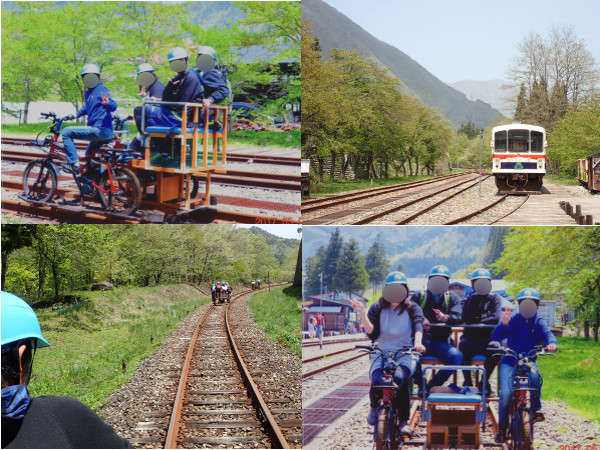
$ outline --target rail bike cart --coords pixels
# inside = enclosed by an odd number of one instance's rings
[[[186,215],[204,209],[209,205],[217,203],[210,196],[211,178],[212,173],[226,173],[227,135],[228,110],[226,106],[212,105],[206,107],[198,103],[151,101],[144,100],[142,104],[142,132],[148,136],[143,153],[144,159],[132,161],[131,165],[144,187],[143,203],[176,215]],[[158,126],[146,126],[146,108],[152,105],[176,107],[181,116],[181,127]],[[195,199],[198,188],[198,178],[204,178],[206,187],[202,198]],[[199,123],[203,109],[204,113],[203,121]],[[153,193],[149,192],[151,186]]]
[[[588,156],[586,158],[578,160],[578,181],[591,192],[600,192],[600,153],[596,153]]]
[[[427,423],[427,433],[424,448],[431,449],[453,448],[476,449],[481,447],[480,433],[481,429],[485,430],[486,406],[486,399],[485,386],[486,378],[485,369],[479,366],[449,365],[430,365],[424,364],[422,368],[422,382],[424,387],[421,402],[422,420]],[[463,370],[481,372],[483,381],[483,392],[479,392],[477,388],[472,388],[458,392],[446,386],[433,387],[428,393],[425,388],[427,371],[440,369],[456,371]]]
[[[225,302],[229,303],[230,299],[230,294],[228,290],[221,287],[222,288],[217,288],[215,294],[215,302],[213,303],[225,303]]]

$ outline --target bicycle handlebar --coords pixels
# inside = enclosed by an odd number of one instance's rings
[[[507,347],[489,347],[485,349],[489,351],[494,352],[493,356],[505,356],[513,358],[518,361],[518,360],[528,358],[535,356],[554,356],[554,354],[547,351],[547,347],[538,345],[533,347],[529,352],[525,353],[518,353],[511,349]]]

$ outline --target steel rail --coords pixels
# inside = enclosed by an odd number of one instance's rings
[[[472,184],[460,190],[453,193],[446,197],[423,209],[418,211],[411,215],[401,220],[396,223],[398,225],[406,224],[410,222],[421,215],[424,214],[460,194],[477,185],[481,181],[478,180]],[[484,182],[489,176],[483,179]]]
[[[350,224],[354,225],[362,225],[402,209],[424,200],[428,199],[443,192],[457,187],[464,184],[468,183],[473,180],[468,179],[435,191],[426,195],[417,198],[397,206],[392,207],[371,215],[369,215]]]
[[[354,356],[322,367],[308,371],[302,374],[302,379],[310,378],[316,374],[323,372],[338,366],[354,360],[369,354],[365,352]]]
[[[369,340],[366,336],[362,338],[350,339],[328,340],[323,340],[323,345],[337,344],[341,343],[354,342],[369,342]],[[317,341],[315,342],[304,342],[302,343],[302,347],[308,347],[317,346],[321,344]]]
[[[186,354],[180,377],[175,400],[173,406],[164,448],[177,448],[177,438],[180,425],[181,415],[186,386],[195,346],[197,340],[201,329],[208,316],[216,306],[212,304],[203,315],[195,329]]]
[[[237,300],[252,290],[240,294],[231,300],[225,311],[225,323],[229,341],[233,351],[234,356],[246,383],[248,387],[254,403],[261,416],[268,425],[268,431],[271,436],[273,447],[284,449],[290,448],[280,428],[267,405],[251,375],[247,366],[244,362],[240,351],[235,341],[229,321],[229,309],[232,303]],[[266,287],[260,290],[267,289]]]
[[[503,195],[497,200],[473,212],[466,215],[450,221],[445,223],[444,225],[451,225],[460,223],[465,221],[490,209],[496,205],[504,201],[507,197],[507,195]]]
[[[317,356],[305,359],[302,360],[302,364],[303,364],[323,359],[332,356],[350,351],[355,350],[355,348],[353,347],[349,347],[351,348],[348,348]]]
[[[357,191],[350,193],[336,195],[302,202],[302,212],[306,213],[323,208],[334,206],[352,201],[359,200],[391,192],[404,190],[415,187],[423,186],[469,174],[467,171],[466,173],[454,174],[446,176],[438,177],[431,179],[405,183]],[[332,200],[330,203],[326,203]]]
[[[519,205],[514,209],[508,213],[496,219],[492,222],[491,221],[490,225],[494,224],[503,219],[511,215],[521,208],[526,202],[530,197],[529,195],[526,195],[522,203]]]

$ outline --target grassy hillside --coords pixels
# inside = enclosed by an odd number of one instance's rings
[[[318,37],[321,48],[326,55],[331,47],[343,49],[355,50],[368,59],[376,61],[387,68],[404,83],[409,93],[421,99],[424,104],[438,111],[454,124],[458,125],[472,121],[479,127],[484,127],[489,124],[497,121],[503,116],[488,104],[479,100],[471,101],[461,92],[449,86],[441,81],[410,57],[398,49],[386,43],[379,40],[337,10],[321,0],[302,0],[302,20],[310,21],[313,34]]]
[[[138,363],[153,352],[156,347],[160,346],[164,337],[174,330],[181,320],[210,299],[201,297],[200,293],[190,285],[178,284],[139,288],[118,288],[111,291],[77,292],[73,294],[89,299],[75,305],[37,310],[43,334],[52,346],[38,351],[35,356],[32,380],[29,386],[32,395],[54,395],[75,397],[96,411],[114,389],[129,380]],[[123,372],[123,362],[127,368]]]
[[[301,294],[300,289],[289,286],[274,288],[254,294],[248,302],[251,313],[258,326],[264,330],[271,340],[282,343],[291,349],[300,359],[302,354],[301,343]]]

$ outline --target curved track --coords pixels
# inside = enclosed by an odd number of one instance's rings
[[[215,448],[219,447],[270,448],[290,448],[285,436],[285,428],[279,425],[275,416],[265,401],[245,362],[236,340],[235,333],[230,324],[230,304],[211,305],[204,314],[195,330],[189,346],[181,373],[171,416],[165,444],[165,448]],[[232,302],[253,291],[249,290],[233,296]]]

